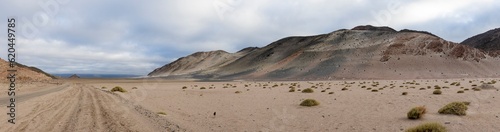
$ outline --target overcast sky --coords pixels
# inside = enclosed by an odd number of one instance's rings
[[[359,25],[379,25],[389,26],[397,30],[410,29],[428,31],[450,41],[460,42],[467,38],[494,28],[500,27],[500,1],[490,0],[332,0],[149,0],[143,1],[129,0],[1,0],[0,15],[2,19],[0,29],[5,30],[8,16],[17,18],[17,42],[18,62],[28,65],[38,67],[50,73],[125,74],[138,74],[143,75],[178,58],[198,51],[223,50],[234,52],[246,47],[253,46],[261,47],[281,38],[289,36],[296,36],[313,35],[327,33],[340,29],[349,29]],[[6,43],[1,44],[0,58],[6,59]],[[6,42],[6,31],[0,33],[1,41]]]

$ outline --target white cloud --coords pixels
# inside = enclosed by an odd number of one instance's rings
[[[271,1],[265,0],[156,0],[145,2],[129,0],[109,0],[105,1],[95,0],[80,1],[70,0],[69,4],[61,5],[59,12],[56,16],[50,18],[51,23],[39,28],[40,34],[32,38],[20,38],[18,49],[20,56],[20,61],[29,65],[38,66],[44,70],[55,73],[118,73],[127,72],[144,74],[177,58],[199,51],[205,51],[222,49],[230,52],[234,52],[248,46],[264,46],[283,37],[321,34],[345,28],[351,28],[358,25],[372,24],[377,25],[388,25],[398,30],[404,28],[429,31],[446,39],[458,42],[471,36],[485,31],[500,26],[500,19],[495,14],[500,11],[500,2],[492,0],[419,0],[415,1],[405,0],[382,0],[378,1],[356,0],[275,0]],[[11,16],[24,17],[31,19],[33,15],[44,11],[35,0],[26,1],[7,1],[0,5],[0,16],[4,18]],[[6,32],[0,32],[0,39],[5,40]],[[5,51],[0,51],[5,56]]]

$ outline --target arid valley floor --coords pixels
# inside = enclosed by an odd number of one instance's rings
[[[442,124],[451,132],[460,131],[471,131],[492,132],[500,130],[500,103],[499,78],[483,78],[479,79],[440,79],[406,80],[343,80],[321,81],[239,81],[217,82],[180,81],[154,79],[57,79],[49,83],[25,83],[19,84],[16,97],[17,102],[16,125],[0,125],[0,131],[185,131],[364,131],[389,131],[393,132],[402,131],[425,122],[436,122]],[[438,110],[445,105],[456,101],[465,101],[470,102],[466,116],[446,115],[438,114]],[[410,120],[405,116],[409,110],[417,106],[423,106],[427,107],[427,113],[419,120]],[[320,102],[319,106],[307,107],[298,105],[305,99],[314,99]],[[0,94],[1,113],[7,113],[7,94]],[[496,88],[474,89],[484,83],[488,83]],[[118,86],[123,88],[128,92],[109,92],[112,88]],[[314,93],[304,93],[300,91],[311,87]],[[0,118],[7,122],[8,115],[0,113]],[[439,95],[432,94],[435,89],[440,89],[443,93]],[[2,84],[0,88],[7,89],[8,84]],[[295,92],[289,92],[293,88]],[[407,95],[401,94],[407,91]]]

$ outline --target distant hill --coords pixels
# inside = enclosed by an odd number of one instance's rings
[[[122,74],[53,74],[56,76],[63,78],[70,78],[72,75],[76,75],[81,78],[131,78],[140,77],[140,75],[136,75]]]
[[[68,78],[72,79],[76,79],[80,78],[78,75],[74,74],[69,77]]]
[[[500,28],[496,28],[480,34],[474,36],[467,39],[460,43],[462,44],[477,48],[488,52],[492,56],[499,56],[500,54]]]
[[[190,79],[204,79],[208,80],[229,79],[296,80],[339,79],[408,79],[431,78],[496,77],[500,76],[500,59],[486,59],[491,57],[484,51],[473,47],[447,41],[429,32],[404,29],[405,30],[397,31],[389,27],[378,27],[368,25],[347,29],[342,29],[330,33],[311,36],[296,36],[283,38],[263,47],[252,47],[243,49],[235,53],[229,53],[221,50],[204,52],[197,52],[160,67],[149,73],[149,77],[156,77]]]
[[[57,78],[56,77],[41,70],[41,69],[34,67],[27,66],[19,63],[17,63],[17,74],[16,79],[20,81],[26,82],[33,81],[44,81],[49,80]],[[8,80],[4,77],[7,77],[9,73],[6,71],[9,67],[9,62],[6,61],[0,58],[0,69],[2,69],[0,72],[0,76],[2,76],[2,78],[0,80],[1,82],[5,82]]]

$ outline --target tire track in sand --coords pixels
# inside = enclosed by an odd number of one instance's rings
[[[0,128],[0,131],[88,131],[184,131],[177,126],[170,123],[164,118],[159,116],[152,112],[132,103],[116,94],[111,92],[105,91],[82,84],[71,84],[68,88],[42,96],[31,99],[24,102],[31,111],[19,115],[17,123],[6,128]]]

